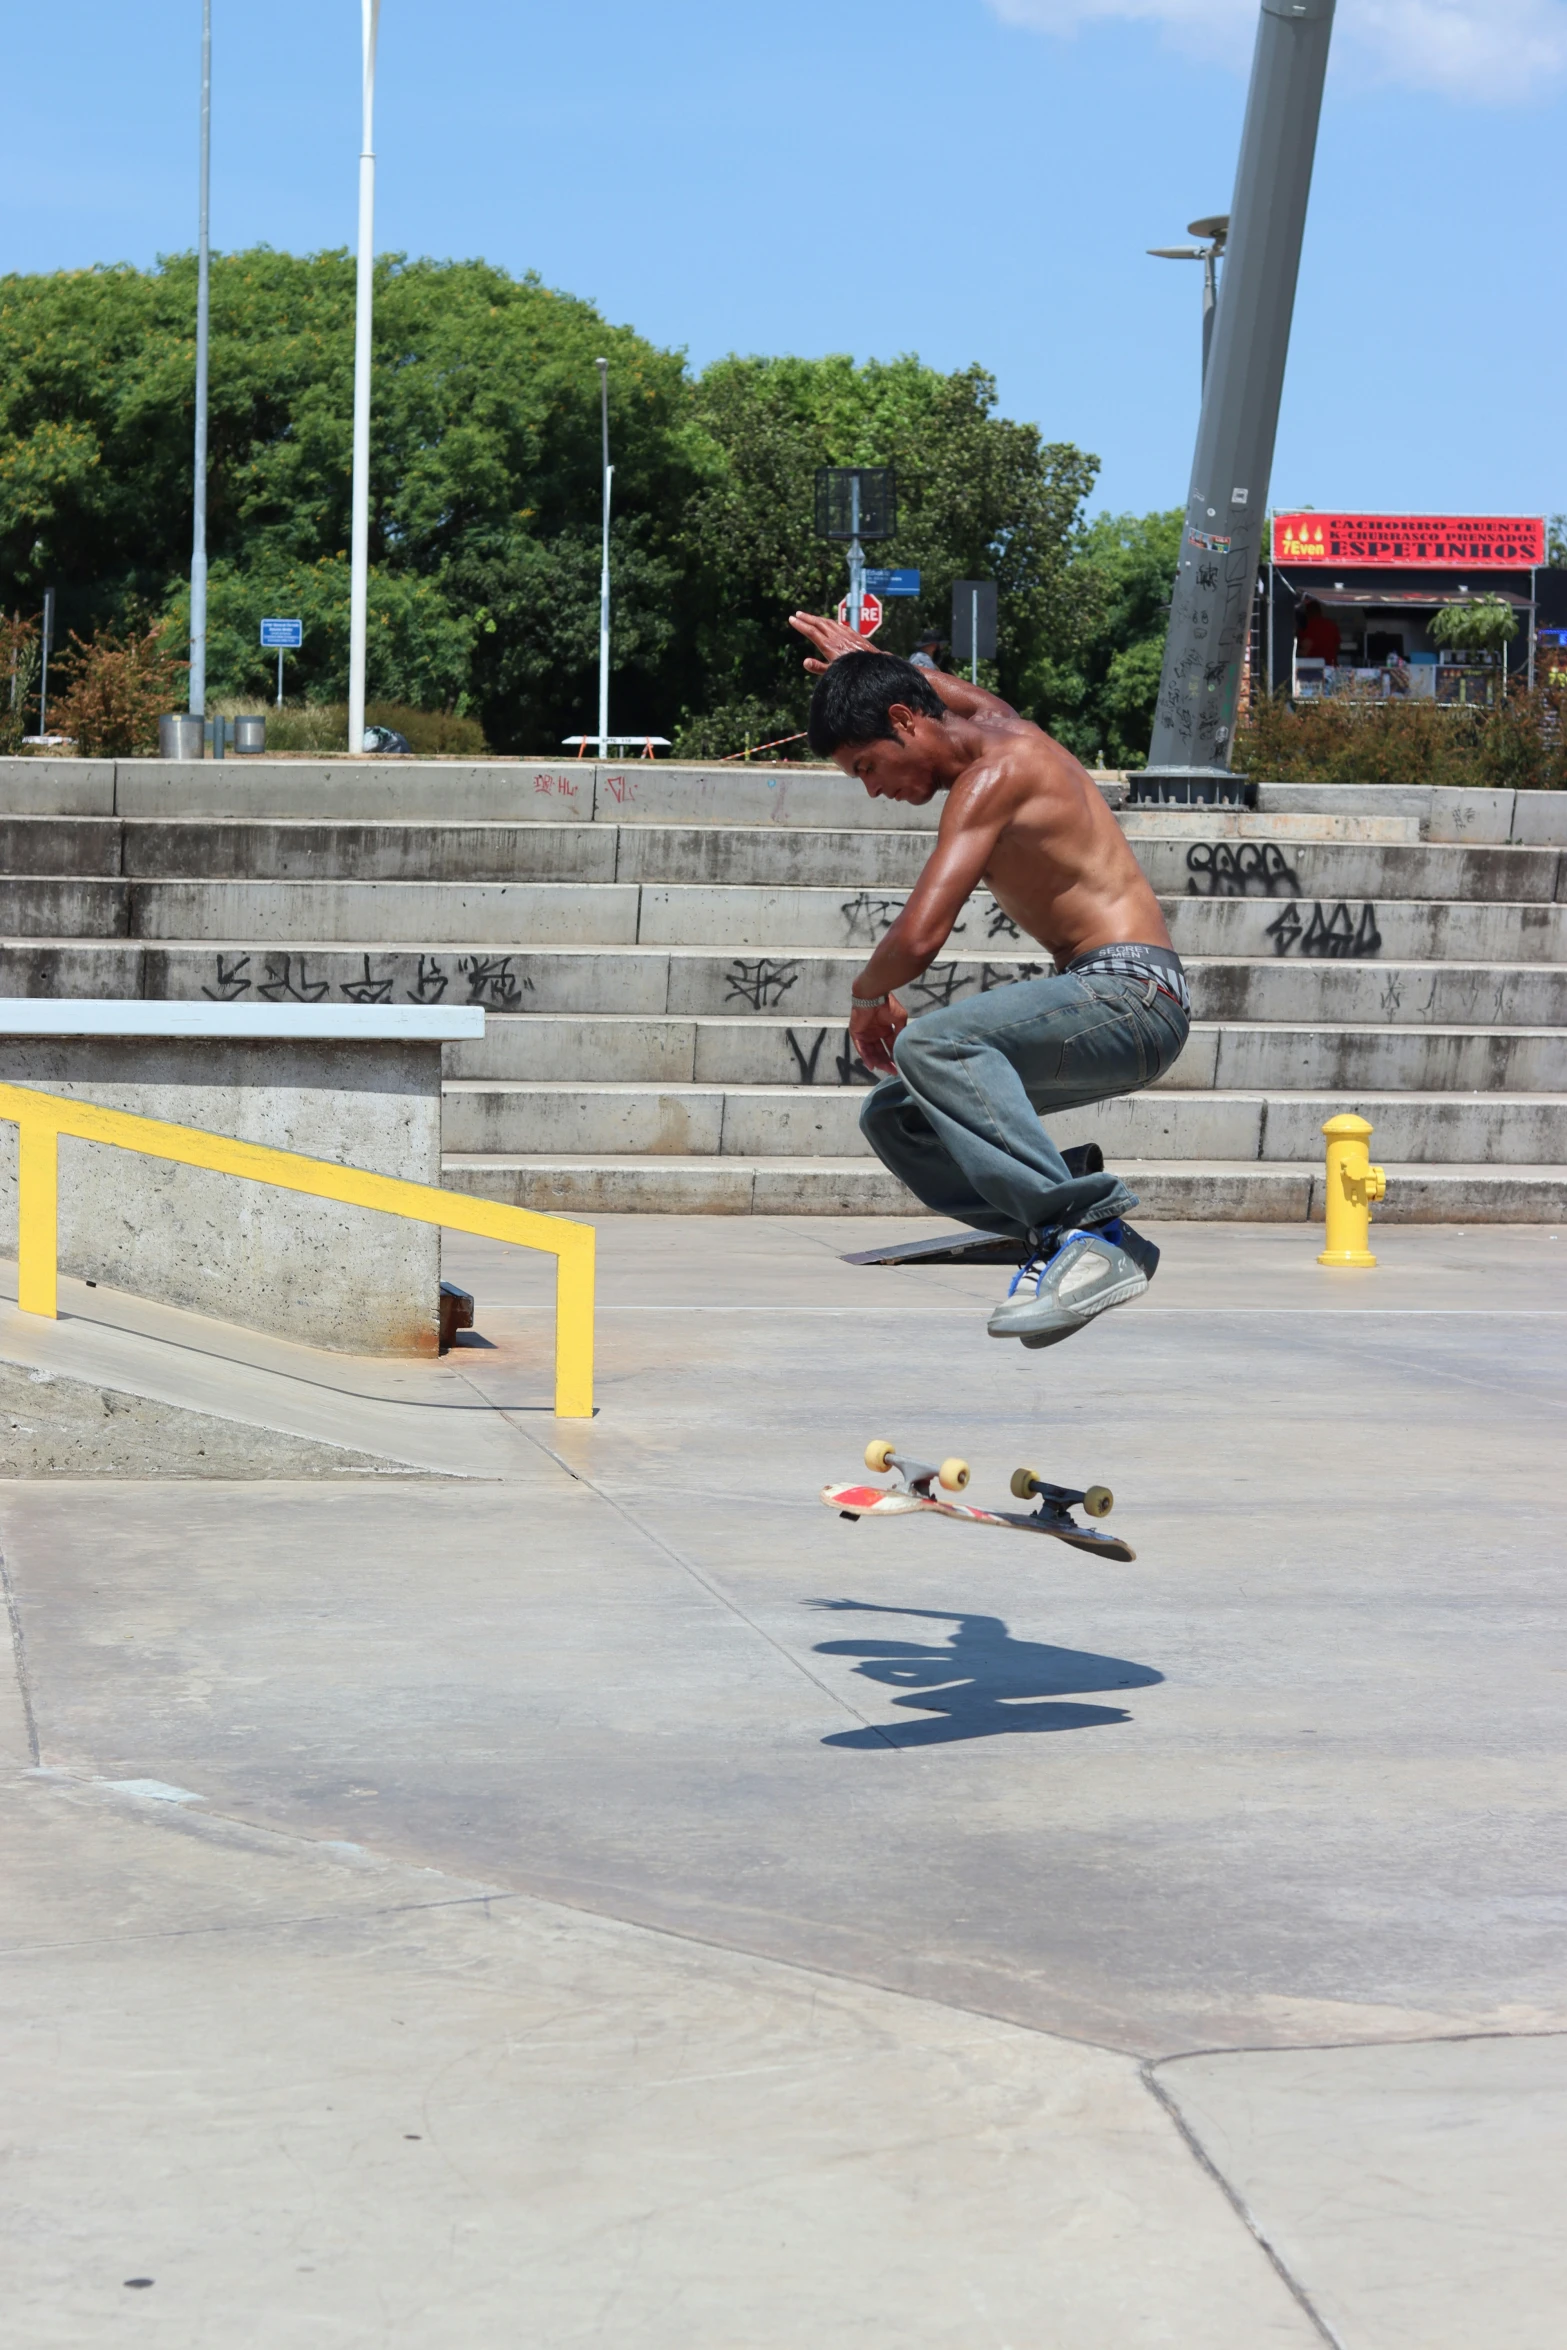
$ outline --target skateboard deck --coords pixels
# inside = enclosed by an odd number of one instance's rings
[[[821,1489],[820,1500],[846,1518],[890,1517],[924,1512],[1046,1536],[1112,1561],[1131,1564],[1137,1555],[1126,1542],[1095,1527],[1082,1525],[1070,1514],[1074,1505],[1083,1504],[1093,1516],[1107,1515],[1113,1500],[1107,1488],[1070,1489],[1049,1484],[1028,1469],[1015,1472],[1011,1491],[1020,1499],[1036,1498],[1038,1506],[1032,1512],[987,1510],[946,1497],[966,1488],[970,1475],[966,1463],[951,1459],[938,1467],[904,1458],[883,1441],[867,1446],[866,1465],[874,1470],[894,1470],[901,1481],[890,1486],[828,1484]]]

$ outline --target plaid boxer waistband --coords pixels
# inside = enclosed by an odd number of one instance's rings
[[[1064,967],[1071,974],[1099,974],[1150,983],[1175,1001],[1189,1018],[1192,1006],[1183,966],[1174,951],[1150,945],[1118,943],[1089,951]]]

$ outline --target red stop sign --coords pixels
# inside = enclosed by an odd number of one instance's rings
[[[872,636],[878,630],[883,618],[882,600],[875,594],[866,590],[862,599],[859,634],[866,637]],[[850,607],[848,598],[843,598],[837,609],[837,615],[841,623],[846,626],[850,624]]]

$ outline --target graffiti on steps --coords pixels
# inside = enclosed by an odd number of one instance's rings
[[[814,1085],[823,1047],[829,1032],[826,1028],[817,1030],[807,1046],[793,1027],[786,1030],[786,1041],[797,1068],[800,1082],[805,1085]]]
[[[1005,937],[1020,940],[1022,935],[1019,925],[998,905],[993,904],[987,917],[986,934],[987,939]]]
[[[969,992],[974,982],[964,975],[957,961],[931,964],[925,972],[900,991],[901,995],[924,1010],[945,1008],[959,996]]]
[[[763,958],[754,960],[737,959],[728,966],[725,1002],[742,1002],[756,1012],[776,1007],[788,991],[795,986],[800,974],[799,962]]]
[[[886,934],[903,910],[905,900],[900,897],[884,897],[861,889],[851,900],[842,903],[841,912],[844,918],[846,943],[876,943]]]
[[[348,1000],[358,1004],[375,1005],[390,1002],[395,981],[394,973],[376,974],[371,969],[372,958],[367,952],[362,958],[362,976],[341,983],[341,993]]]
[[[203,987],[202,994],[209,1000],[227,1002],[240,999],[251,991],[252,981],[245,975],[249,969],[250,957],[245,954],[230,961],[221,952],[215,956],[215,986]]]
[[[1301,885],[1297,870],[1290,866],[1276,842],[1194,843],[1187,849],[1187,894],[1210,897],[1272,896],[1301,896]]]
[[[978,993],[989,992],[999,987],[1015,983],[1054,975],[1054,964],[1024,961],[1011,964],[999,965],[988,962],[981,964]]]
[[[840,1086],[845,1087],[859,1086],[871,1088],[881,1082],[881,1077],[866,1067],[854,1049],[849,1032],[846,1028],[842,1033],[842,1043],[836,1055],[835,1065]]]
[[[260,978],[253,975],[251,954],[227,955],[219,951],[213,958],[213,984],[204,984],[199,992],[208,1000],[231,1003],[253,994],[264,1001],[318,1003],[334,994],[350,1004],[379,1005],[393,1002],[411,959],[415,967],[401,1000],[426,1006],[443,1002],[453,978],[439,957],[422,953],[415,958],[361,953],[358,971],[338,980],[310,968],[322,958],[290,954],[263,957]],[[518,1009],[522,995],[535,990],[534,978],[513,970],[514,955],[458,957],[457,970],[467,982],[466,1002],[498,1010]]]
[[[441,1002],[450,983],[450,974],[446,972],[436,958],[420,954],[415,980],[408,993],[408,1001],[420,1004],[437,1004]]]
[[[289,1001],[317,1003],[330,993],[331,982],[328,978],[314,979],[310,976],[306,958],[284,955],[280,960],[268,961],[266,980],[258,985],[257,992],[264,1000],[272,1002]]]
[[[1296,951],[1303,957],[1329,959],[1371,959],[1380,953],[1383,943],[1373,903],[1362,904],[1357,922],[1348,903],[1340,900],[1326,913],[1321,902],[1313,902],[1309,922],[1302,923],[1300,906],[1289,902],[1265,931],[1279,957]]]
[[[458,958],[458,970],[469,982],[467,1002],[498,1010],[515,1009],[523,983],[512,969],[513,955],[471,956]]]

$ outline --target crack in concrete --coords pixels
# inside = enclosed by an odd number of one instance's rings
[[[1137,2067],[1140,2080],[1171,2122],[1179,2138],[1197,2165],[1219,2190],[1266,2257],[1277,2276],[1330,2350],[1347,2350],[1344,2341],[1321,2313],[1304,2284],[1296,2277],[1245,2200],[1206,2151],[1177,2106],[1155,2076],[1156,2064],[1164,2060],[1148,2060]]]
[[[507,1408],[491,1404],[493,1409],[574,1481],[589,1490],[719,1606],[745,1625],[796,1673],[804,1678],[842,1712],[880,1739],[889,1752],[900,1753],[904,1751],[880,1724],[874,1723],[804,1663],[792,1650],[628,1507],[583,1470],[579,1470]],[[459,1374],[482,1398],[483,1392],[465,1371]]]
[[[39,1768],[42,1759],[36,1717],[32,1700],[27,1664],[24,1634],[16,1592],[4,1554],[0,1552],[0,1585],[3,1589],[10,1634],[14,1670],[32,1767]]]

